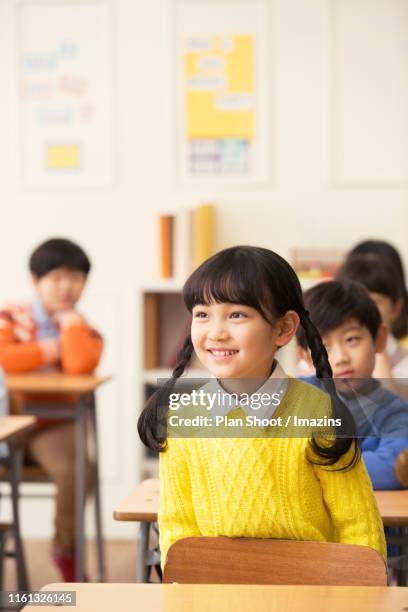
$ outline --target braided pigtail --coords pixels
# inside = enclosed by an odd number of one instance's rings
[[[328,446],[322,446],[318,441],[318,436],[314,435],[311,440],[310,443],[314,452],[323,459],[323,465],[333,465],[353,446],[354,452],[350,462],[343,469],[352,468],[360,458],[360,454],[356,438],[357,434],[354,420],[350,412],[347,407],[341,400],[337,393],[332,374],[332,369],[330,365],[327,352],[320,335],[317,329],[311,320],[307,310],[302,310],[299,314],[301,324],[305,333],[306,339],[311,352],[311,356],[316,370],[316,375],[320,379],[325,390],[331,397],[333,418],[340,420],[341,425],[336,427],[336,436],[332,445]]]
[[[165,444],[167,436],[167,419],[169,400],[169,396],[173,389],[177,379],[183,374],[191,359],[193,352],[193,346],[190,333],[185,340],[182,348],[177,357],[177,362],[171,376],[148,400],[138,420],[138,429],[139,435],[143,443],[150,449],[160,452],[165,450]]]

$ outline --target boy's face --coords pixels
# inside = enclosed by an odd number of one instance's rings
[[[32,278],[35,289],[46,311],[51,315],[63,310],[69,310],[73,308],[79,299],[86,283],[86,274],[78,270],[74,270],[63,267],[52,270],[40,278],[33,275]]]
[[[347,382],[356,381],[358,388],[367,379],[371,378],[375,365],[376,354],[384,350],[387,337],[387,330],[384,324],[380,326],[375,341],[367,328],[355,319],[350,319],[338,327],[325,334],[322,339],[328,353],[329,361],[333,371],[333,377],[336,381],[339,391],[344,391],[343,387],[347,388]],[[303,349],[301,356],[311,364],[311,358],[309,353]],[[357,385],[350,385],[354,388]]]

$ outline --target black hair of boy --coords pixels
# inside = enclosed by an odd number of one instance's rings
[[[32,274],[39,278],[41,278],[53,270],[59,268],[65,268],[82,272],[87,276],[91,268],[91,264],[89,259],[83,249],[78,245],[68,239],[58,238],[54,238],[46,241],[38,246],[33,252],[29,261],[29,268]]]
[[[368,292],[363,285],[354,281],[336,281],[321,282],[304,293],[304,302],[311,320],[317,328],[322,336],[332,331],[351,319],[357,320],[360,325],[367,327],[374,341],[375,340],[381,323],[381,315],[376,305],[370,297]],[[299,327],[297,333],[297,342],[303,348],[307,350],[308,346],[303,329]]]

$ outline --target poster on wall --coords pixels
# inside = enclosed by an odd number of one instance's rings
[[[22,3],[18,5],[19,45],[18,49],[22,179],[25,186],[31,188],[75,188],[106,187],[112,184],[113,177],[112,96],[112,47],[109,4],[103,0],[75,1],[64,1],[51,3],[44,1]]]
[[[251,148],[254,135],[254,114],[255,110],[253,36],[245,34],[232,35],[194,36],[187,38],[185,42],[185,84],[186,126],[188,167],[190,174],[199,173],[234,173],[243,174],[249,172]]]
[[[267,79],[262,78],[265,71],[265,2],[261,0],[247,2],[228,0],[214,4],[211,0],[198,0],[191,2],[176,0],[176,31],[178,51],[178,130],[181,143],[179,150],[179,167],[183,179],[194,180],[201,179],[227,182],[264,180],[267,172],[267,144],[265,106],[265,90]]]

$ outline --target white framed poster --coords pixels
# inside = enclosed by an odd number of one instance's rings
[[[175,0],[175,15],[177,111],[178,173],[182,180],[193,181],[202,180],[219,183],[257,182],[266,180],[268,172],[268,141],[267,90],[269,80],[267,74],[267,44],[266,39],[267,13],[265,0],[224,0],[218,3],[211,0]]]
[[[88,0],[80,1],[56,0],[52,2],[37,0],[18,3],[18,62],[21,141],[21,163],[23,184],[30,188],[72,188],[107,187],[113,183],[113,116],[112,89],[113,83],[112,32],[110,6],[105,0]]]

